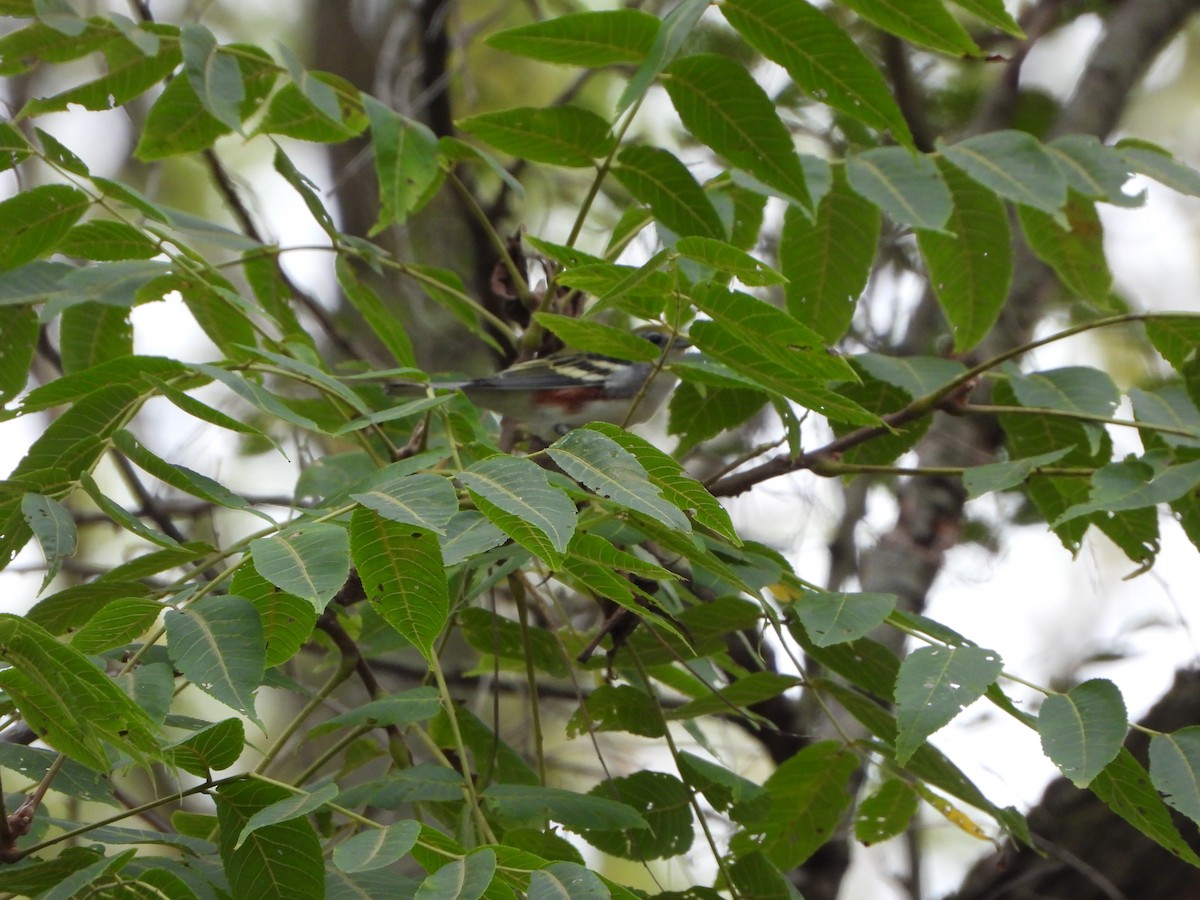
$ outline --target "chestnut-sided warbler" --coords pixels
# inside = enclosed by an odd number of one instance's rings
[[[663,350],[663,360],[631,362],[597,354],[565,351],[514,365],[493,375],[470,380],[422,384],[396,383],[388,385],[389,392],[410,394],[430,388],[460,390],[475,405],[519,422],[533,435],[549,441],[578,426],[595,421],[624,425],[646,421],[662,404],[678,379],[663,368],[691,345],[684,337],[646,328],[637,333]]]

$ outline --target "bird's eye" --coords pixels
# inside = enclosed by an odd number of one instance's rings
[[[647,331],[642,335],[650,342],[661,348],[667,345],[669,338],[665,333],[658,331]]]

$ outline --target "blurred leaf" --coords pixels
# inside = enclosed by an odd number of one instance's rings
[[[598,354],[615,358],[649,362],[657,360],[662,352],[655,344],[626,329],[603,324],[599,322],[545,312],[536,312],[533,319],[559,337],[567,346],[579,351]]]
[[[439,175],[437,136],[424,124],[401,116],[369,95],[362,94],[363,103],[371,125],[371,138],[379,187],[380,201],[379,218],[369,234],[375,234],[392,224],[403,224],[409,215],[419,209],[428,189]]]
[[[1137,139],[1127,138],[1117,142],[1115,148],[1121,156],[1135,172],[1145,175],[1179,192],[1193,196],[1200,196],[1200,172],[1176,159],[1166,150],[1148,141]]]
[[[91,204],[90,198],[80,190],[64,184],[46,184],[24,190],[0,203],[0,271],[14,269],[56,249],[59,243]]]
[[[569,790],[532,784],[493,784],[481,793],[486,806],[504,820],[539,820],[550,819],[573,831],[582,832],[588,829],[613,830],[647,830],[649,826],[645,819],[627,804],[591,794],[580,794]]]
[[[661,25],[656,17],[637,9],[619,9],[565,14],[487,36],[486,43],[496,49],[547,62],[592,68],[622,63],[640,62],[650,50]]]
[[[519,623],[480,608],[467,608],[457,616],[462,635],[468,644],[478,651],[498,658],[531,664],[538,669],[559,678],[569,677],[569,668],[558,638],[549,632],[533,627],[524,630]]]
[[[579,864],[572,862],[557,862],[531,873],[529,890],[527,896],[528,900],[607,900],[613,895],[598,875]]]
[[[692,700],[670,711],[667,717],[673,721],[708,715],[735,714],[739,708],[748,707],[772,698],[800,685],[802,681],[795,676],[783,675],[772,672],[751,672],[724,686],[714,689],[706,696]]]
[[[645,59],[629,80],[616,105],[615,114],[621,115],[644,96],[651,85],[675,58],[710,5],[709,0],[683,0],[663,18]]]
[[[917,795],[909,784],[899,779],[892,778],[887,780],[869,796],[861,801],[856,809],[854,823],[856,839],[866,847],[884,841],[903,833],[907,830],[916,814],[918,807]]]
[[[595,159],[606,156],[613,148],[614,140],[610,132],[610,124],[594,113],[580,107],[566,105],[546,108],[524,107],[477,115],[458,122],[458,126],[496,148],[515,157],[541,163],[570,167],[590,167]]]
[[[882,29],[906,40],[954,56],[977,55],[982,52],[964,28],[939,0],[838,0],[841,4],[850,8]]]
[[[1035,469],[1053,464],[1069,453],[1073,448],[1068,447],[1038,455],[1004,462],[983,465],[969,468],[963,474],[963,485],[967,490],[969,499],[975,499],[989,492],[1009,490],[1025,482]]]
[[[1122,190],[1132,175],[1132,168],[1122,157],[1119,150],[1103,145],[1094,135],[1070,134],[1057,138],[1046,148],[1067,179],[1070,189],[1087,198],[1129,207],[1141,205],[1145,199],[1145,191],[1138,195],[1128,195]]]
[[[0,405],[7,403],[24,389],[36,346],[38,328],[37,315],[33,307],[19,306],[0,306]]]

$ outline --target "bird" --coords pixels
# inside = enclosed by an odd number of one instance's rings
[[[659,348],[664,355],[658,361],[629,361],[593,353],[566,351],[519,363],[488,376],[468,380],[430,383],[394,382],[386,385],[390,393],[411,395],[431,388],[461,391],[474,405],[510,418],[523,425],[531,435],[548,442],[583,424],[599,421],[625,426],[645,421],[662,405],[678,379],[664,369],[692,345],[685,337],[651,327],[636,332]]]

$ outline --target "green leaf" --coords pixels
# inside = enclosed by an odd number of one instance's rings
[[[580,107],[565,105],[545,108],[522,107],[474,116],[457,122],[461,129],[478,137],[497,149],[521,159],[568,167],[591,167],[595,159],[606,156],[614,145],[609,123],[594,113]]]
[[[963,473],[963,485],[967,490],[969,499],[975,499],[989,492],[1009,490],[1025,482],[1035,469],[1053,464],[1069,453],[1072,448],[1068,447],[1046,453],[1005,462],[989,464],[970,468]]]
[[[401,116],[369,95],[363,93],[362,100],[371,125],[371,138],[379,187],[380,205],[379,217],[369,234],[375,234],[392,224],[403,224],[410,213],[417,211],[440,173],[438,158],[438,139],[428,127],[421,123]]]
[[[71,645],[80,652],[85,654],[98,654],[111,649],[123,646],[147,632],[154,624],[163,610],[162,604],[149,598],[130,597],[114,600],[109,603],[88,620],[86,624],[72,635]]]
[[[12,307],[0,306],[0,404],[5,404],[24,389],[36,347],[38,326],[37,315],[32,307]]]
[[[126,259],[150,259],[160,252],[158,245],[142,231],[124,222],[102,219],[94,219],[75,226],[68,231],[58,247],[59,252],[92,260],[111,261]]]
[[[1145,175],[1179,192],[1193,196],[1200,196],[1200,172],[1176,159],[1166,150],[1150,142],[1138,139],[1122,139],[1114,147],[1135,172]]]
[[[941,0],[838,0],[841,4],[850,8],[882,29],[913,43],[956,56],[981,54],[980,49],[955,17],[947,11]]]
[[[681,720],[707,715],[732,714],[740,708],[748,707],[775,697],[799,685],[802,681],[796,677],[769,672],[752,672],[719,689],[712,689],[712,693],[683,704],[669,712],[668,719]]]
[[[997,321],[1007,296],[1013,268],[1010,228],[1005,207],[993,192],[943,160],[938,160],[939,170],[953,197],[954,207],[946,226],[948,233],[923,230],[918,232],[918,245],[928,270],[930,283],[941,307],[954,332],[956,350],[964,351],[977,345]]]
[[[190,495],[223,507],[252,513],[274,524],[270,517],[254,509],[246,500],[212,479],[185,467],[169,463],[151,452],[129,431],[121,430],[113,435],[113,444],[135,465],[162,481]]]
[[[697,55],[676,60],[663,74],[663,82],[674,106],[684,124],[697,138],[738,167],[746,170],[765,184],[808,209],[812,203],[791,137],[767,94],[742,65],[717,55]],[[722,6],[728,16],[728,3]]]
[[[1045,147],[1066,177],[1070,189],[1085,197],[1127,207],[1139,206],[1144,203],[1146,191],[1130,196],[1123,191],[1131,175],[1131,168],[1117,149],[1103,145],[1096,136],[1085,134],[1070,134],[1059,137]]]
[[[338,283],[347,299],[364,319],[367,325],[389,351],[399,366],[416,366],[416,359],[410,339],[400,319],[387,306],[372,287],[360,279],[356,268],[344,254],[338,254],[335,265]]]
[[[634,455],[646,471],[651,482],[659,487],[668,503],[687,512],[694,521],[736,546],[742,543],[733,526],[728,513],[718,500],[699,482],[686,473],[678,461],[646,440],[608,423],[592,423],[586,428],[605,435]]]
[[[255,133],[280,135],[311,142],[333,143],[345,141],[356,136],[366,128],[368,121],[366,115],[353,99],[359,96],[357,89],[347,81],[330,73],[304,71],[304,88],[293,82],[284,85],[272,95],[268,108]],[[321,105],[314,103],[312,97],[322,96]]]
[[[440,540],[444,562],[447,568],[499,546],[508,540],[508,536],[478,510],[459,510],[447,524],[444,537]]]
[[[615,113],[621,115],[644,96],[651,85],[660,74],[675,58],[691,35],[698,22],[710,5],[709,0],[682,0],[662,21],[647,56],[629,81],[617,102]]]
[[[259,810],[252,815],[239,833],[234,846],[235,850],[240,849],[251,835],[256,831],[267,826],[302,818],[326,805],[338,796],[339,790],[336,784],[329,783],[310,793],[295,794],[271,804]]]
[[[1010,375],[1009,384],[1022,406],[1048,408],[1110,418],[1120,400],[1120,392],[1110,376],[1101,370],[1083,366],[1071,366],[1023,375]]]
[[[37,493],[27,493],[22,496],[21,509],[26,521],[39,541],[47,564],[47,571],[43,581],[43,589],[58,574],[64,558],[74,556],[78,547],[78,536],[73,515],[54,498]]]
[[[1075,686],[1067,693],[1052,694],[1044,702],[1039,712],[1037,726],[1044,752],[1077,787],[1086,787],[1118,754],[1129,727],[1126,709],[1120,691],[1112,682],[1105,679],[1091,679]]]
[[[1142,460],[1127,460],[1106,465],[1092,474],[1090,501],[1071,506],[1052,523],[1052,527],[1074,518],[1095,513],[1109,513],[1155,506],[1161,503],[1169,503],[1192,494],[1200,483],[1200,459],[1174,466],[1163,465],[1165,458],[1157,456],[1157,467]]]
[[[684,454],[697,445],[745,422],[756,416],[768,400],[765,393],[747,389],[729,389],[691,383],[685,380],[671,394],[667,432],[680,437],[679,453]]]
[[[156,726],[149,716],[130,699],[114,681],[73,648],[59,642],[49,632],[25,618],[0,613],[0,656],[10,667],[0,671],[0,687],[9,695],[27,724],[43,741],[85,766],[102,772],[111,769],[107,744],[138,759],[159,756]]]
[[[350,556],[349,539],[345,528],[328,523],[310,523],[290,527],[287,533],[251,541],[250,549],[256,570],[269,581],[281,589],[309,601],[319,614],[345,582],[349,574]]]
[[[536,321],[562,339],[567,346],[583,352],[594,353],[615,358],[649,362],[657,360],[661,352],[655,344],[625,328],[620,328],[585,319],[545,312],[538,312],[533,314]]]
[[[347,872],[369,871],[389,866],[407,855],[420,835],[421,825],[415,820],[409,819],[394,823],[383,828],[366,829],[354,835],[335,847],[333,854],[333,862],[341,870]]]
[[[245,746],[245,737],[242,722],[239,718],[230,718],[202,728],[169,747],[174,763],[189,773],[201,778],[210,778],[212,774],[230,768],[240,757]]]
[[[656,17],[637,9],[612,10],[572,13],[552,17],[530,25],[510,29],[488,36],[485,43],[499,50],[547,62],[590,68],[595,68],[622,63],[636,63],[644,59],[651,49],[660,25]]]
[[[608,900],[612,895],[609,889],[597,874],[577,863],[566,861],[555,863],[531,873],[527,900]]]
[[[461,858],[455,859],[426,877],[413,895],[414,900],[477,900],[485,894],[495,875],[497,864],[495,850],[484,848],[472,852]]]
[[[896,222],[920,229],[941,231],[953,209],[953,199],[934,162],[924,155],[915,153],[903,147],[879,147],[848,156],[846,162],[846,172],[849,185],[858,193],[878,206]]]
[[[1024,232],[1031,248],[1037,256],[1053,268],[1067,290],[1095,304],[1106,306],[1112,287],[1112,276],[1107,263],[1103,245],[1103,226],[1093,203],[1072,195],[1065,209],[1068,227],[1064,228],[1051,216],[1042,211],[1019,205],[1017,211]]]
[[[1122,748],[1116,758],[1090,783],[1090,790],[1109,806],[1111,810],[1153,841],[1192,865],[1200,868],[1200,858],[1178,831],[1166,806],[1152,785],[1153,775],[1148,776],[1145,770],[1127,749]],[[1176,762],[1180,759],[1169,743],[1159,749]],[[1185,792],[1188,779],[1194,777],[1184,764],[1179,774],[1183,776]],[[1150,743],[1151,765],[1153,769],[1156,736]],[[1194,783],[1191,790],[1194,794]]]
[[[663,149],[639,144],[630,144],[622,149],[612,170],[614,176],[639,202],[649,207],[658,221],[680,236],[695,235],[720,239],[726,234],[721,220],[708,196],[685,165],[673,154]]]
[[[91,204],[90,198],[80,190],[63,184],[49,184],[30,188],[0,203],[0,271],[14,269],[56,249],[59,243]]]
[[[76,104],[93,111],[111,110],[122,106],[158,84],[175,70],[182,58],[177,44],[164,44],[159,52],[152,56],[147,56],[138,48],[124,39],[114,41],[111,38],[103,43],[108,62],[106,74],[94,80],[67,90],[48,98],[29,99],[19,113],[19,117],[32,116],[67,110],[71,105]]]
[[[826,386],[829,381],[853,381],[854,375],[846,361],[827,352],[820,336],[789,315],[756,298],[737,292],[729,292],[712,286],[695,292],[694,301],[713,321],[697,321],[689,332],[693,342],[713,358],[748,376],[765,389],[776,392],[829,416],[860,424],[874,424],[878,419],[855,403],[843,400]]]
[[[145,162],[209,149],[219,137],[228,133],[235,127],[217,119],[209,111],[188,77],[171,79],[148,112],[134,155]],[[244,97],[237,109],[237,117],[243,122],[256,112],[277,80],[278,70],[270,56],[260,48],[245,44],[230,44],[227,48],[230,58],[235,58],[244,86]]]
[[[594,430],[581,428],[572,430],[553,444],[547,452],[568,476],[618,505],[651,518],[679,531],[690,532],[691,525],[684,512],[664,498],[660,489],[650,481],[647,473],[635,456],[610,438]]]
[[[554,566],[561,565],[564,553],[575,530],[577,513],[574,504],[561,489],[550,484],[546,472],[529,459],[495,456],[478,462],[457,476],[459,481],[467,488],[481,511],[497,526],[516,541]]]
[[[952,0],[957,6],[970,12],[982,20],[1019,39],[1024,39],[1025,35],[1018,24],[1007,11],[1004,4],[1004,0]]]
[[[895,746],[896,758],[902,764],[907,762],[928,737],[950,721],[969,704],[980,697],[1001,673],[1002,663],[997,653],[977,646],[946,647],[942,646],[926,646],[913,651],[902,661],[895,689],[898,732]]]
[[[780,869],[791,869],[801,864],[826,843],[851,801],[850,782],[858,768],[858,760],[855,754],[837,742],[823,741],[808,746],[781,764],[762,785],[770,800],[770,808],[764,816],[753,823],[754,838],[747,831],[735,834],[729,846],[738,857],[759,849]]]
[[[231,54],[221,51],[211,31],[202,25],[191,23],[183,26],[180,34],[185,73],[193,89],[210,115],[233,130],[241,131],[240,106],[245,96],[245,88],[237,61]]]
[[[428,473],[420,473],[396,477],[385,469],[364,486],[361,492],[351,494],[351,498],[392,521],[411,524],[444,535],[446,526],[458,509],[458,498],[449,478]]]
[[[1156,734],[1152,736],[1149,751],[1150,776],[1154,785],[1164,796],[1166,802],[1194,821],[1200,822],[1200,732],[1200,726],[1189,726],[1168,734]]]
[[[536,628],[523,629],[519,623],[480,608],[469,608],[462,611],[458,617],[462,635],[466,642],[477,650],[501,659],[512,660],[524,664],[527,660],[536,668],[560,678],[569,678],[569,671],[559,639],[549,632]]]
[[[1196,348],[1200,343],[1200,316],[1183,314],[1184,315],[1156,317],[1148,320],[1145,324],[1147,335],[1156,349],[1171,365],[1179,374],[1184,374],[1195,355]]]
[[[532,784],[492,784],[481,794],[485,805],[504,820],[541,820],[550,819],[573,831],[582,832],[588,829],[611,831],[626,829],[646,830],[649,826],[645,819],[627,804],[592,794],[580,794],[569,790]]]
[[[587,733],[605,731],[623,731],[649,738],[661,738],[665,733],[666,726],[656,700],[632,685],[601,685],[589,694],[567,723],[567,733],[571,738]]]
[[[169,610],[164,618],[167,635],[168,652],[175,668],[186,676],[196,687],[257,723],[254,693],[263,680],[264,670],[263,630],[257,611],[245,598],[227,595],[206,597],[181,610]]]
[[[783,66],[802,90],[847,115],[881,131],[890,131],[899,143],[912,146],[912,137],[904,118],[880,72],[844,30],[821,11],[804,2],[788,0],[732,0],[721,5],[722,14],[743,37],[766,57]]]
[[[310,601],[281,590],[259,574],[250,560],[238,568],[231,581],[230,592],[249,601],[258,612],[262,625],[266,655],[264,661],[267,668],[278,666],[290,659],[298,652],[310,636],[318,614]]]
[[[856,839],[866,847],[889,839],[905,832],[916,815],[918,807],[918,795],[907,782],[893,778],[886,781],[873,793],[860,802],[855,813],[854,823]]]
[[[432,658],[435,642],[449,617],[449,594],[439,545],[434,533],[415,526],[386,520],[371,510],[360,508],[354,512],[351,524],[351,544],[354,561],[368,599],[383,618],[428,659]]]
[[[939,140],[936,147],[952,165],[959,168],[980,184],[1006,199],[1041,210],[1061,220],[1061,210],[1066,201],[1066,179],[1052,158],[1038,140],[1026,132],[1001,130],[972,137],[952,146]]]
[[[843,167],[836,167],[831,189],[822,198],[813,220],[790,206],[786,211],[780,239],[779,258],[781,271],[788,281],[785,290],[788,312],[795,318],[806,323],[830,345],[839,341],[849,329],[859,297],[865,289],[875,255],[881,226],[881,217],[877,207],[849,188]]]
[[[648,830],[590,828],[579,833],[591,844],[606,853],[626,859],[664,859],[684,854],[692,847],[695,831],[688,787],[675,776],[661,772],[641,771],[630,775],[611,779],[594,787],[588,796],[617,798],[623,804],[635,809],[649,826]]]
[[[882,623],[896,606],[898,599],[895,595],[880,593],[846,593],[807,591],[801,600],[791,607],[800,619],[813,642],[819,647],[855,640],[864,636]]]
[[[685,237],[676,242],[675,251],[682,256],[739,279],[744,284],[753,288],[781,284],[787,281],[785,277],[749,254],[722,241],[706,237]]]
[[[308,738],[313,739],[345,727],[382,727],[428,721],[440,711],[442,704],[436,687],[418,687],[369,702],[325,721],[310,730]]]
[[[740,896],[753,897],[759,900],[796,900],[799,892],[787,879],[781,871],[761,851],[753,850],[739,856],[728,868],[730,882],[738,891]]]
[[[306,819],[298,818],[272,824],[256,830],[243,845],[236,847],[238,835],[256,812],[292,796],[291,792],[280,786],[249,779],[224,783],[216,792],[216,803],[219,826],[221,859],[228,880],[231,895],[241,897],[285,896],[297,900],[323,900],[325,872],[320,841],[313,827]]]

